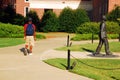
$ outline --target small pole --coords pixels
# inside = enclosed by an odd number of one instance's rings
[[[92,43],[93,45],[94,38],[94,34],[92,32]]]
[[[67,66],[67,70],[71,69],[70,68],[70,50],[68,48],[68,55]]]
[[[67,47],[69,47],[69,34],[67,37]]]
[[[120,32],[119,34],[119,37],[118,38],[120,43]]]

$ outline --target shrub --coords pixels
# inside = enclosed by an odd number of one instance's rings
[[[43,29],[44,32],[55,32],[59,31],[60,26],[59,28],[59,22],[57,17],[56,14],[51,11],[47,11],[44,15],[44,17],[46,17],[48,18],[44,18],[43,22],[45,22],[42,24],[45,24],[41,26],[44,26]]]
[[[9,24],[0,23],[0,37],[10,37],[14,34],[23,34],[23,27],[22,26],[14,25],[7,23]]]
[[[46,37],[45,36],[40,34],[36,34],[36,38],[39,39],[45,39]]]
[[[110,21],[117,21],[118,18],[120,18],[120,6],[117,6],[116,8],[109,13],[107,15],[107,19]]]
[[[76,25],[76,27],[77,27],[86,22],[89,22],[90,20],[86,11],[83,9],[78,8],[78,10],[77,8],[74,12],[75,17],[75,21],[74,21]]]
[[[71,38],[71,40],[75,41],[86,40],[91,40],[92,38],[92,34],[77,34],[76,36]],[[107,37],[108,35],[108,39],[117,39],[118,38],[118,34],[108,34]],[[94,40],[99,39],[98,35],[96,34],[94,34],[94,38],[93,36]]]
[[[92,33],[97,34],[99,31],[99,24],[95,22],[87,22],[81,25],[77,28],[76,33],[85,34]]]
[[[11,23],[17,25],[21,25],[21,26],[25,24],[24,22],[25,20],[24,16],[20,15],[21,14],[16,14],[13,22]]]
[[[120,27],[118,23],[116,22],[114,22],[110,21],[112,22],[108,21],[106,23],[107,29],[107,33],[120,33]]]
[[[24,33],[23,28],[22,26],[14,25],[10,24],[0,23],[0,37],[3,38],[23,38],[24,37]],[[37,33],[36,36],[36,38],[41,39],[45,39],[45,36]]]
[[[98,34],[99,33],[99,29],[100,23],[92,22],[87,22],[83,24],[78,27],[76,33],[83,34],[87,34],[91,33]],[[106,24],[107,29],[107,33],[119,33],[120,31],[119,32],[120,28],[119,26],[118,23],[114,22],[111,22],[107,21]]]
[[[7,23],[9,23],[17,25],[23,25],[24,23],[24,16],[20,15],[21,14],[16,14],[15,11],[11,5],[9,5],[4,9],[0,9],[0,22]]]
[[[63,9],[63,11],[61,13],[59,17],[59,22],[61,27],[60,30],[64,32],[75,32],[76,28],[74,22],[75,24],[74,20],[75,22],[75,18],[74,13],[72,9],[67,7],[68,8]]]
[[[76,31],[76,28],[80,25],[85,22],[88,22],[89,20],[88,16],[87,15],[86,11],[81,9],[73,10],[70,8],[68,7],[64,9],[63,10],[60,15],[59,17],[59,21],[61,28],[60,30],[63,31],[72,33]]]

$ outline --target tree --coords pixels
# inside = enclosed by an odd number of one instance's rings
[[[75,19],[74,13],[72,9],[68,7],[64,9],[63,10],[60,15],[59,18],[59,22],[61,27],[60,30],[64,32],[72,32],[70,33],[75,32],[76,28],[74,23]]]
[[[72,9],[68,7],[64,9],[63,10],[60,15],[59,18],[59,20],[61,28],[60,30],[62,31],[69,32],[71,33],[76,32],[77,28],[78,27],[82,24],[86,22],[89,22],[90,20],[88,16],[86,11],[82,9],[80,9],[72,10]]]
[[[116,6],[116,8],[109,13],[107,15],[107,19],[110,21],[118,21],[118,18],[120,18],[120,6]]]
[[[60,26],[59,28],[59,22],[57,17],[55,13],[52,12],[54,11],[48,11],[44,14],[43,19],[44,20],[42,20],[44,25],[41,26],[44,26],[43,29],[44,32],[55,32],[59,31]]]
[[[12,6],[10,5],[8,5],[5,9],[1,9],[0,17],[0,21],[4,23],[13,23],[14,21],[14,20],[16,13]]]

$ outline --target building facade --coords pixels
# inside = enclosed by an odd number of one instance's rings
[[[115,7],[116,6],[120,6],[120,0],[93,0],[93,9],[92,13],[93,17],[93,21],[100,21],[102,17],[102,15],[104,15],[112,11]]]
[[[59,15],[63,8],[64,9],[65,7],[69,7],[73,9],[81,8],[86,10],[93,21],[99,21],[101,20],[101,16],[104,15],[114,9],[116,5],[120,6],[120,0],[3,0],[2,4],[4,4],[1,6],[7,6],[7,4],[12,4],[16,11],[16,13],[21,14],[21,15],[26,16],[27,13],[31,10],[32,10],[36,11],[40,19],[41,19],[45,11],[46,12],[48,10],[52,10],[54,12],[58,15]]]

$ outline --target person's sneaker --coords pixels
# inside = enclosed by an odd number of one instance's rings
[[[34,55],[31,53],[29,53],[29,55]]]
[[[24,50],[24,55],[27,56],[28,52],[26,48]]]

